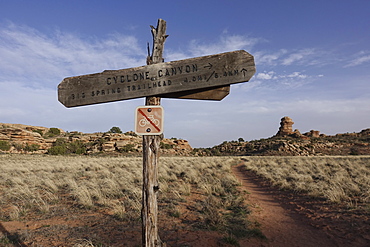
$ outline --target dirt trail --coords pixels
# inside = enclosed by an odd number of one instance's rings
[[[282,246],[287,247],[302,246],[306,247],[315,246],[324,246],[328,247],[333,246],[343,246],[335,240],[327,235],[321,230],[309,224],[308,219],[294,211],[287,208],[283,203],[276,199],[274,195],[277,191],[259,184],[259,179],[253,174],[243,170],[242,163],[237,166],[233,167],[233,171],[236,176],[241,182],[243,187],[248,193],[246,196],[246,201],[252,210],[251,219],[257,221],[260,225],[261,230],[268,240],[256,240],[256,239],[241,241],[241,246],[269,246],[278,247]]]

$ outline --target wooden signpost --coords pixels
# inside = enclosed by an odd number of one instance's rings
[[[158,212],[157,199],[157,194],[159,190],[158,177],[158,165],[160,141],[163,137],[163,125],[159,126],[159,122],[163,120],[163,110],[160,106],[160,98],[174,98],[208,100],[221,100],[229,94],[230,84],[239,83],[249,81],[256,71],[253,56],[242,50],[164,63],[162,55],[165,41],[168,36],[166,32],[166,21],[159,19],[156,28],[152,26],[153,44],[152,54],[147,57],[147,66],[117,70],[106,70],[100,73],[65,78],[58,86],[58,99],[65,107],[73,107],[103,103],[137,98],[146,97],[146,107],[137,108],[138,113],[142,119],[136,122],[138,131],[146,131],[152,134],[143,134],[143,181],[142,204],[142,244],[147,247],[164,246],[158,234],[157,219]],[[139,129],[143,126],[148,126],[147,129]],[[156,112],[162,110],[162,113]]]
[[[107,70],[100,73],[66,78],[62,81],[58,87],[58,93],[59,101],[67,107],[71,107],[95,104],[152,96],[156,96],[164,98],[184,98],[220,100],[228,94],[228,86],[232,84],[248,81],[252,77],[255,72],[254,60],[252,55],[243,50],[230,52],[164,63],[159,63],[133,68],[118,70]],[[204,93],[211,90],[212,94]]]

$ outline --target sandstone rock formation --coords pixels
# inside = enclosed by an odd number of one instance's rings
[[[60,143],[66,143],[75,144],[84,147],[84,153],[88,154],[101,153],[111,153],[134,154],[142,152],[142,137],[137,135],[131,131],[123,134],[117,133],[83,133],[75,131],[67,133],[59,128],[60,134],[56,136],[50,136],[49,134],[50,128],[16,124],[0,124],[0,141],[6,142],[10,148],[9,150],[0,150],[0,152],[13,153],[38,153],[42,154],[47,153],[49,149]],[[172,155],[189,155],[193,150],[187,140],[167,139],[164,138],[161,142],[161,154]]]
[[[294,123],[290,117],[286,116],[281,119],[279,131],[277,132],[276,136],[283,136],[281,137],[292,135],[294,132],[292,127]]]
[[[312,130],[311,131],[304,134],[304,135],[308,137],[312,137],[316,138],[320,137],[320,131]]]

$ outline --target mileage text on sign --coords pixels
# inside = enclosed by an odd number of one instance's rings
[[[106,70],[100,73],[66,78],[58,85],[58,99],[64,106],[71,107],[102,103],[137,98],[151,96],[157,96],[166,97],[166,94],[233,84],[248,81],[255,73],[254,57],[244,50],[231,52],[164,63],[155,64],[128,69],[116,70]]]

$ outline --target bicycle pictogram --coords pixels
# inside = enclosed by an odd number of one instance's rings
[[[160,122],[159,120],[154,118],[154,115],[148,115],[148,117],[143,116],[143,118],[139,121],[139,125],[142,127],[145,127],[147,125],[155,124],[153,125],[158,126],[159,126]]]

